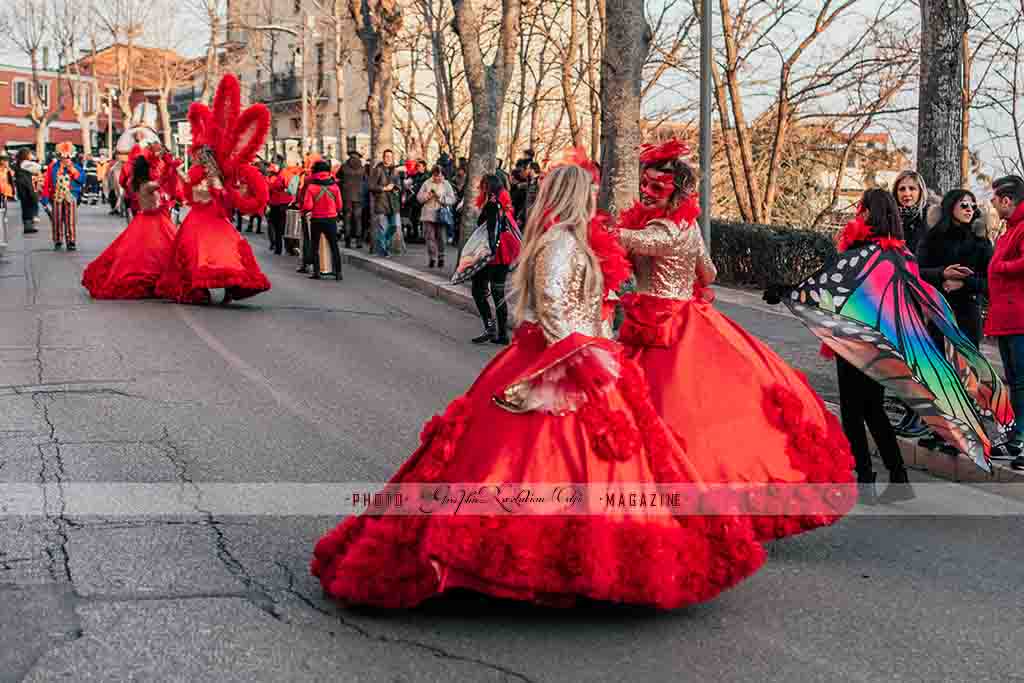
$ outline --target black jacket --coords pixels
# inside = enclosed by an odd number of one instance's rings
[[[940,227],[933,228],[921,240],[918,246],[917,258],[922,278],[942,291],[943,272],[946,267],[956,264],[967,266],[975,273],[964,281],[964,287],[957,291],[944,294],[951,305],[956,306],[976,301],[978,297],[987,298],[988,291],[987,276],[989,263],[993,253],[992,243],[986,238],[976,235],[970,226],[955,224],[944,230]]]

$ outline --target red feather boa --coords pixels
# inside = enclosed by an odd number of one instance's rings
[[[630,229],[635,230],[644,228],[649,223],[654,220],[667,219],[679,225],[692,225],[700,215],[700,209],[697,196],[692,195],[685,198],[672,212],[666,209],[646,206],[638,200],[630,207],[621,213],[616,228],[621,229]]]
[[[621,287],[632,275],[632,266],[622,245],[612,227],[612,216],[605,211],[598,211],[591,220],[589,231],[589,242],[598,259],[603,274],[605,297],[610,293],[617,292]]]
[[[905,241],[889,237],[872,237],[872,227],[866,223],[865,218],[859,215],[846,225],[837,237],[837,251],[841,253],[846,251],[859,242],[869,241],[879,245],[883,249],[901,249],[905,247]]]

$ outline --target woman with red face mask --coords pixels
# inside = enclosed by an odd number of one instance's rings
[[[622,298],[626,316],[618,338],[646,372],[655,408],[682,443],[705,482],[748,491],[745,513],[755,515],[756,529],[763,541],[782,537],[832,523],[851,509],[856,497],[852,474],[853,459],[841,426],[803,376],[752,335],[712,307],[709,287],[717,273],[695,223],[699,213],[695,192],[696,175],[685,159],[689,149],[676,140],[657,147],[646,146],[641,156],[641,200],[619,217],[620,237],[633,262],[638,291]]]

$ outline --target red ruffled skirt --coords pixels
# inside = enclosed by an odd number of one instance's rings
[[[348,518],[318,541],[311,567],[327,594],[347,604],[364,604],[392,608],[410,607],[452,588],[464,588],[494,596],[560,606],[574,605],[576,598],[673,608],[707,600],[758,570],[766,557],[749,521],[736,516],[673,515],[635,511],[577,515],[361,516]],[[575,335],[549,348],[537,325],[525,324],[519,328],[510,347],[496,357],[467,392],[424,426],[419,447],[393,477],[391,484],[446,482],[493,484],[563,482],[594,484],[693,482],[693,468],[653,410],[638,366],[624,358],[618,344]],[[498,406],[493,398],[537,368],[549,368],[583,389],[586,400],[560,415],[538,410],[516,414]],[[619,371],[601,389],[581,351],[589,344],[618,355]]]
[[[192,206],[177,235],[168,267],[158,282],[156,292],[158,296],[182,303],[208,303],[210,289],[224,288],[233,300],[250,297],[270,289],[271,284],[259,267],[248,244],[213,203]]]
[[[156,297],[155,286],[170,262],[175,236],[175,227],[164,210],[137,214],[123,232],[93,261],[88,265],[83,274],[82,284],[94,299],[140,299]]]
[[[752,515],[759,539],[779,538],[833,523],[848,512],[856,502],[852,455],[841,425],[803,376],[757,339],[702,299],[683,301],[631,293],[622,298],[626,315],[618,337],[646,374],[654,407],[683,447],[702,480],[711,483],[740,485],[735,488],[750,491],[743,498],[744,513]]]

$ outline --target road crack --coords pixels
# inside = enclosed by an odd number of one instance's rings
[[[348,619],[341,613],[324,608],[313,599],[296,588],[296,575],[290,567],[279,561],[274,562],[285,574],[288,578],[287,592],[309,608],[327,617],[336,618],[345,629],[361,637],[374,642],[391,645],[399,645],[424,652],[440,659],[470,664],[498,672],[512,679],[529,683],[533,683],[533,679],[522,673],[495,663],[480,659],[457,654],[438,646],[413,639],[389,636],[373,632]]]

